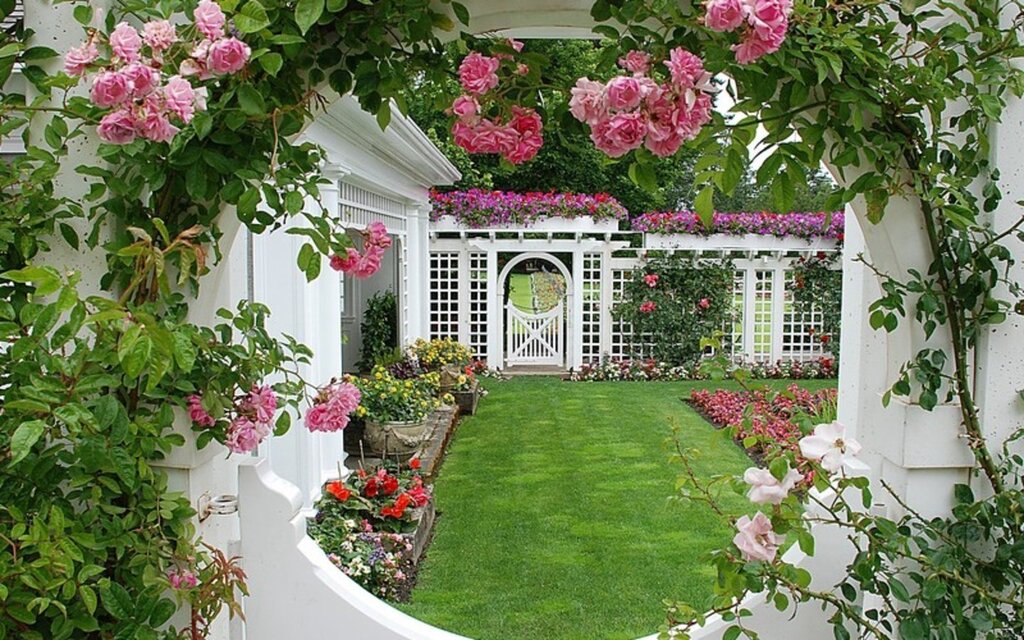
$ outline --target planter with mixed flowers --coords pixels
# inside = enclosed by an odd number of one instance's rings
[[[370,453],[407,459],[412,456],[430,435],[427,418],[440,404],[433,384],[423,377],[404,380],[397,379],[383,367],[376,367],[367,378],[357,379],[355,383],[361,394],[360,404],[355,411],[356,416],[365,419],[364,442]]]

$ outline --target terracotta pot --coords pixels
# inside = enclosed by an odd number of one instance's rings
[[[367,419],[362,440],[370,453],[381,456],[394,456],[407,459],[412,457],[431,435],[427,420],[423,420],[415,422],[380,422]]]

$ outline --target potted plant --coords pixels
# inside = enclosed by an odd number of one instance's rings
[[[361,393],[361,402],[354,415],[365,420],[363,442],[369,452],[383,457],[388,456],[403,460],[411,458],[430,435],[427,418],[440,404],[430,384],[420,379],[399,380],[382,367],[376,367],[368,377],[355,381]]]
[[[474,415],[482,392],[477,378],[473,371],[472,366],[467,366],[454,380],[454,384],[451,393],[461,413],[465,415]]]

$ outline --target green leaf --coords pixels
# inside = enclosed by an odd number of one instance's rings
[[[296,5],[295,14],[295,20],[302,34],[306,34],[309,30],[319,19],[323,13],[325,7],[324,0],[299,0]]]
[[[714,187],[711,185],[706,185],[698,194],[694,201],[694,208],[699,218],[709,230],[713,221],[714,207],[713,199],[714,195]]]
[[[452,2],[451,6],[457,18],[463,25],[468,26],[470,25],[470,14],[466,6],[458,2]]]
[[[250,116],[260,116],[265,114],[266,110],[264,99],[253,85],[248,83],[240,86],[237,92],[237,100],[243,112]]]
[[[46,428],[45,423],[39,420],[34,420],[20,424],[12,436],[10,445],[12,458],[10,464],[14,465],[21,461],[30,453],[32,448],[45,432]]]
[[[91,587],[82,585],[84,586],[79,587],[79,595],[85,606],[87,612],[91,615],[95,613],[98,601],[95,591]]]
[[[276,76],[278,72],[283,66],[283,59],[280,53],[272,52],[264,55],[259,58],[259,61],[264,70],[271,76]]]
[[[86,4],[74,6],[73,15],[76,21],[85,26],[89,26],[92,20],[93,14],[92,6]]]
[[[270,20],[266,11],[262,4],[257,0],[249,0],[234,17],[234,22],[237,29],[243,34],[254,33],[263,29],[270,25]]]
[[[118,620],[127,620],[131,618],[134,607],[133,602],[130,595],[125,588],[115,582],[100,588],[100,592],[104,608],[113,616]]]

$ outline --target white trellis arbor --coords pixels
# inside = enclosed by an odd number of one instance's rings
[[[650,340],[633,334],[631,326],[613,316],[626,284],[649,255],[680,252],[712,260],[729,259],[735,268],[732,321],[724,328],[731,337],[732,355],[748,361],[808,360],[823,356],[824,349],[810,331],[821,324],[820,312],[800,313],[794,309],[792,267],[798,256],[840,250],[835,241],[822,239],[779,238],[759,235],[669,236],[620,232],[616,220],[595,222],[589,218],[542,219],[531,225],[503,225],[490,228],[469,228],[446,216],[431,222],[429,334],[433,338],[450,338],[471,346],[476,356],[498,369],[521,364],[557,364],[571,369],[606,358],[644,357],[650,353]],[[567,284],[565,358],[543,358],[541,362],[525,362],[510,356],[507,344],[517,336],[509,327],[504,296],[506,276],[517,263],[539,257],[561,269]]]

